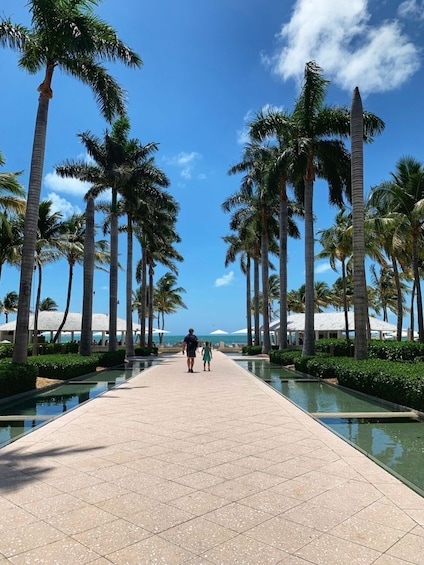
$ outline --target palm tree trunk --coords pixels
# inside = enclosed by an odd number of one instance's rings
[[[368,358],[367,332],[368,316],[368,307],[365,268],[365,250],[364,217],[363,167],[363,108],[359,90],[356,86],[353,95],[350,118],[351,122],[351,166],[352,188],[352,210],[353,244],[354,286],[354,309],[355,331],[355,359],[359,360]]]
[[[251,255],[247,254],[246,263],[246,305],[247,327],[247,345],[252,347],[252,327],[251,304],[251,263],[250,256]]]
[[[142,247],[142,255],[141,262],[142,260],[141,274],[140,301],[141,299],[140,312],[140,316],[141,332],[140,336],[141,346],[145,347],[146,343],[146,317],[147,295],[147,264],[146,251],[145,247]]]
[[[132,267],[133,257],[133,243],[132,220],[130,215],[128,215],[127,224],[127,261],[126,284],[126,358],[135,356],[133,336],[132,311],[132,283],[133,271]]]
[[[314,233],[313,206],[313,180],[307,179],[305,181],[304,205],[305,209],[304,213],[305,223],[305,325],[304,340],[302,352],[302,356],[313,356],[315,352],[314,317]]]
[[[91,355],[92,339],[92,322],[93,300],[93,288],[94,272],[95,250],[94,240],[95,234],[94,211],[94,199],[90,193],[87,195],[86,216],[86,228],[84,242],[83,288],[82,323],[81,332],[80,353],[83,357]]]
[[[26,363],[28,355],[28,339],[29,335],[28,331],[34,260],[38,219],[46,139],[49,103],[50,98],[40,93],[36,121],[32,153],[28,193],[24,229],[24,239],[22,253],[18,308],[16,324],[15,341],[13,353],[13,362]]]
[[[112,200],[110,226],[110,285],[109,310],[109,351],[117,351],[117,314],[118,292],[118,229],[117,206],[117,195],[116,190],[112,190]]]
[[[418,243],[415,237],[413,241],[413,246],[412,255],[416,294],[417,311],[418,333],[420,343],[424,343],[424,327],[423,318],[422,299],[422,295],[420,282],[419,263]]]
[[[347,341],[349,341],[350,337],[349,330],[348,307],[347,300],[347,296],[346,273],[346,262],[344,258],[342,260],[342,274],[343,296],[343,303],[345,323],[345,332]]]
[[[257,254],[255,254],[254,265],[254,345],[256,346],[260,345],[260,321],[259,314],[260,310],[259,305],[259,296],[260,290],[259,279],[259,259],[257,258]]]
[[[286,181],[281,181],[280,202],[279,248],[280,258],[279,267],[280,289],[279,295],[280,311],[279,349],[287,349],[287,322],[288,318],[287,311],[287,263],[288,259],[287,254],[288,222],[288,209],[286,187]]]
[[[403,311],[403,298],[401,285],[400,280],[398,267],[396,259],[393,255],[392,258],[392,265],[394,276],[396,288],[397,298],[397,341],[402,341],[402,333]]]
[[[55,335],[53,339],[53,343],[57,343],[56,342],[66,322],[68,315],[70,306],[71,296],[73,277],[73,265],[71,262],[69,265],[69,271],[68,284],[66,304],[63,318]]]
[[[39,311],[41,299],[42,275],[42,271],[41,262],[38,262],[38,274],[39,278],[37,287],[37,291],[35,307],[34,313],[33,336],[32,355],[37,357],[38,353],[38,325]]]
[[[153,305],[154,283],[153,276],[154,278],[154,268],[152,264],[149,264],[149,287],[148,298],[149,302],[148,307],[149,314],[148,319],[148,346],[152,348],[153,342],[153,322],[154,314]]]
[[[262,270],[262,292],[263,302],[262,306],[263,310],[263,336],[262,353],[267,355],[271,348],[269,324],[269,293],[268,289],[269,281],[268,245],[268,230],[266,214],[263,214],[263,231],[261,239]]]

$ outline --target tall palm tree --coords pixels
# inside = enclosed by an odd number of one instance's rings
[[[424,325],[422,295],[420,281],[421,248],[424,231],[424,167],[419,161],[410,156],[404,156],[396,163],[396,171],[391,173],[391,180],[382,183],[372,190],[371,204],[377,199],[381,201],[384,208],[388,203],[392,211],[391,216],[396,225],[397,237],[403,241],[404,248],[411,248],[411,263],[413,274],[413,282],[416,295],[418,331],[420,343],[424,343]]]
[[[263,336],[262,353],[268,353],[271,348],[269,325],[269,304],[268,293],[269,271],[269,250],[270,240],[277,228],[275,221],[277,197],[274,191],[269,190],[267,179],[275,148],[260,144],[255,141],[246,145],[241,162],[230,168],[229,175],[241,172],[246,173],[242,181],[240,192],[226,199],[222,205],[223,209],[228,212],[235,206],[238,206],[241,200],[249,201],[251,206],[255,209],[256,221],[260,232],[262,267],[262,284],[263,302],[262,306]]]
[[[152,158],[146,158],[151,152],[157,150],[157,146],[153,143],[146,146],[139,145],[134,162],[127,170],[127,182],[120,189],[121,200],[118,204],[128,219],[125,227],[127,234],[126,295],[126,322],[127,326],[126,351],[127,357],[134,355],[134,349],[132,323],[132,299],[133,291],[132,287],[133,277],[133,236],[134,224],[138,223],[142,226],[146,217],[151,217],[158,208],[169,208],[175,214],[178,207],[171,196],[161,188],[169,185],[169,181],[165,174],[159,168],[155,166]]]
[[[293,215],[304,216],[302,207],[295,206],[294,202],[288,200],[287,189],[287,184],[299,183],[299,179],[294,177],[291,166],[295,156],[293,150],[295,146],[293,142],[298,131],[291,115],[285,112],[270,109],[266,112],[260,111],[250,124],[250,137],[256,141],[263,141],[270,137],[275,139],[276,146],[268,174],[267,181],[269,189],[279,194],[279,276],[280,282],[279,286],[280,318],[279,349],[287,349],[287,265],[288,261],[287,248],[288,235],[297,239],[301,238],[300,233],[293,221]]]
[[[52,97],[52,81],[55,68],[70,75],[89,85],[104,117],[110,122],[115,115],[124,113],[124,93],[120,86],[107,71],[103,61],[119,61],[130,67],[141,67],[141,58],[120,40],[111,26],[99,18],[93,11],[93,6],[99,5],[99,0],[30,0],[29,5],[32,25],[31,29],[12,23],[10,19],[3,18],[0,22],[0,41],[3,46],[7,46],[20,52],[19,65],[33,75],[44,69],[44,79],[38,88],[39,96],[30,172],[20,284],[20,298],[16,330],[16,343],[13,356],[14,362],[25,362],[27,358],[28,326],[30,307],[33,260],[36,238],[38,210],[41,188],[49,104]]]
[[[324,106],[328,81],[322,77],[322,69],[312,60],[306,64],[302,90],[296,102],[292,116],[297,125],[297,135],[295,139],[297,154],[293,167],[297,173],[296,177],[303,175],[303,194],[299,194],[303,201],[305,209],[305,278],[306,292],[305,315],[305,336],[302,355],[313,355],[315,351],[314,320],[314,229],[313,206],[313,190],[316,177],[327,180],[329,188],[329,200],[332,205],[344,206],[344,193],[348,193],[351,177],[350,156],[343,142],[350,134],[350,113],[347,108]],[[373,114],[365,113],[364,118],[364,137],[381,132],[384,126],[383,122]]]
[[[110,266],[109,275],[110,279],[109,312],[109,350],[114,352],[117,348],[117,330],[118,278],[118,199],[119,191],[125,187],[128,181],[129,172],[147,151],[152,151],[152,146],[141,147],[141,156],[137,157],[140,150],[137,140],[128,139],[130,124],[127,117],[123,116],[114,122],[111,131],[106,130],[103,141],[88,131],[78,135],[92,160],[93,164],[81,159],[73,160],[68,160],[55,168],[58,175],[64,177],[72,177],[91,184],[90,197],[95,199],[101,194],[110,189],[112,194],[111,203],[108,208],[110,231]],[[84,301],[89,300],[88,296],[84,295]]]
[[[241,271],[246,278],[246,303],[247,341],[247,346],[252,346],[252,304],[251,281],[251,268],[252,256],[251,243],[249,238],[241,232],[234,234],[230,234],[222,238],[224,242],[228,244],[225,259],[225,267],[236,261],[237,255],[240,255],[239,262]]]

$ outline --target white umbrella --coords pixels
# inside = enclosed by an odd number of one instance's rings
[[[225,331],[220,329],[218,329],[214,331],[209,335],[224,335],[229,333]]]
[[[232,334],[247,334],[248,332],[247,328],[243,328],[245,329],[242,329],[232,332]]]
[[[155,328],[154,330],[153,328],[153,333],[158,334],[159,334],[169,333],[169,331],[162,329]]]

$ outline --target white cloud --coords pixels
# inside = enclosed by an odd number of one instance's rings
[[[306,61],[314,60],[322,67],[326,76],[343,89],[352,91],[356,85],[364,93],[389,91],[400,86],[417,71],[420,65],[418,48],[403,34],[399,21],[385,21],[377,25],[370,25],[370,16],[367,0],[297,0],[290,22],[283,25],[279,37],[282,45],[272,58],[268,58],[267,62],[272,65],[274,71],[284,79],[293,78],[301,82]],[[411,0],[404,3],[404,11],[423,8]]]
[[[69,218],[74,214],[82,214],[81,209],[77,206],[73,206],[70,202],[53,192],[48,194],[48,198],[52,203],[51,209],[53,213],[59,212],[63,215],[63,219]]]
[[[56,192],[69,194],[80,197],[86,194],[90,187],[90,183],[83,182],[73,178],[63,178],[59,176],[56,173],[52,172],[46,174],[44,178],[44,183],[47,188]]]
[[[180,175],[183,179],[188,180],[192,179],[193,171],[195,166],[195,162],[201,159],[201,155],[196,152],[184,153],[186,152],[180,152],[179,154],[173,157],[165,157],[164,160],[168,165],[174,166],[180,168]]]
[[[328,263],[321,263],[315,267],[315,273],[320,274],[327,272],[332,270],[330,264]]]
[[[398,16],[406,18],[412,18],[420,20],[424,19],[424,1],[419,2],[416,0],[406,0],[400,4],[398,8]]]
[[[215,280],[215,287],[227,286],[231,284],[233,282],[234,278],[234,273],[232,270],[231,272]]]

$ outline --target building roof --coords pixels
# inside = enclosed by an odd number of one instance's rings
[[[330,312],[328,313],[315,313],[314,318],[314,327],[315,331],[345,331],[345,316],[344,312]],[[290,332],[303,332],[305,328],[305,314],[301,313],[288,316],[287,330]],[[396,325],[388,323],[373,317],[369,317],[371,331],[388,332],[396,331]],[[354,331],[354,312],[348,312],[349,331]],[[270,325],[270,330],[278,330],[280,327],[280,320],[274,320]]]
[[[63,319],[64,312],[52,311],[40,311],[38,318],[38,332],[57,331]],[[82,313],[69,312],[64,326],[61,332],[80,332],[82,324]],[[92,332],[107,332],[109,329],[109,314],[100,314],[94,313],[92,317]],[[16,327],[16,320],[0,325],[0,331],[15,331]],[[126,331],[126,320],[119,318],[117,320],[117,332]],[[34,314],[29,317],[29,330],[34,330]],[[140,330],[140,325],[133,322],[133,331]]]

